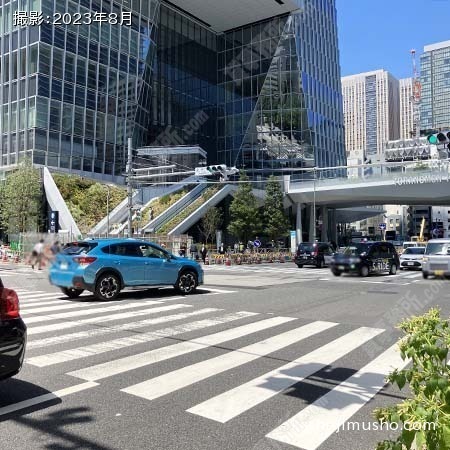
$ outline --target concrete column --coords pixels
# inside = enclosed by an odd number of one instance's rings
[[[314,242],[315,237],[314,236],[315,225],[314,220],[314,208],[315,207],[311,206],[309,208],[310,213],[309,218],[310,216],[309,223],[309,242]]]
[[[296,227],[297,245],[303,242],[303,236],[302,217],[302,207],[303,205],[301,203],[297,203],[296,220]]]
[[[332,240],[337,243],[338,241],[338,235],[336,217],[336,210],[334,209],[330,209],[329,212],[330,221],[329,226],[329,232],[330,240]]]
[[[324,242],[328,242],[329,238],[328,239],[329,218],[328,213],[328,209],[326,206],[322,206],[321,209],[322,222],[322,226],[321,241]]]

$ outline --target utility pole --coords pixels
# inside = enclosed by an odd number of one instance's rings
[[[128,140],[128,153],[127,172],[127,176],[128,198],[128,237],[132,239],[132,229],[133,207],[133,198],[132,179],[133,169],[132,165],[133,161],[132,148],[132,140],[130,137]]]

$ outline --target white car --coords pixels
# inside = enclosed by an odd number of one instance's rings
[[[425,253],[425,247],[407,247],[404,251],[400,256],[400,270],[407,269],[417,269],[422,270],[423,257]]]

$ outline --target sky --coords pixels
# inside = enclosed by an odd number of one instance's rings
[[[413,71],[410,50],[414,48],[417,52],[417,61],[419,65],[424,45],[450,40],[450,0],[336,0],[338,19],[339,42],[342,76],[350,75],[378,69],[384,69],[390,72],[398,79],[412,76]]]

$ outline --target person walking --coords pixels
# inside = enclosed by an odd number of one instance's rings
[[[203,261],[204,265],[206,262],[206,257],[208,253],[207,249],[205,245],[206,244],[203,244],[200,252],[201,253],[201,257]]]
[[[222,242],[219,249],[219,254],[224,255],[225,253],[224,245]]]
[[[190,247],[190,252],[191,258],[192,260],[196,260],[198,256],[197,257],[198,250],[196,245],[193,241]]]
[[[36,264],[37,264],[38,268],[38,270],[41,270],[42,261],[44,254],[44,239],[42,239],[37,243],[36,243],[32,251],[32,268],[33,270]]]

